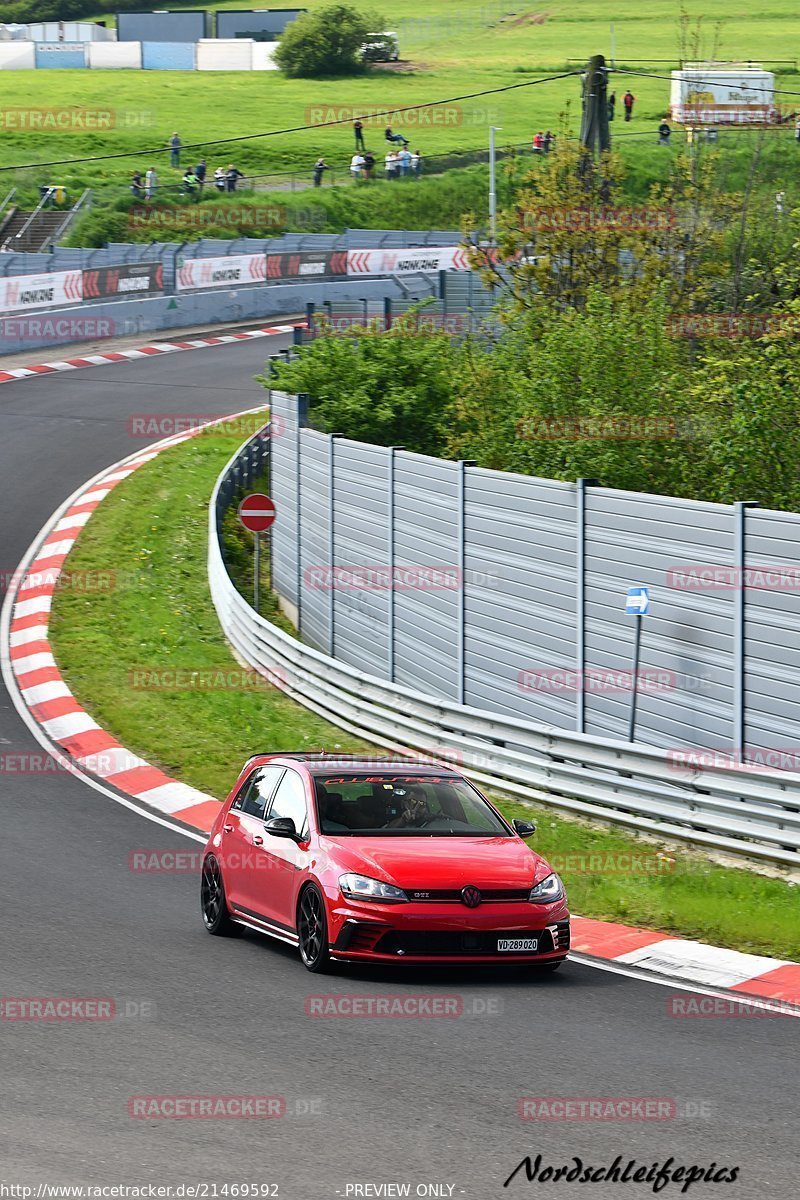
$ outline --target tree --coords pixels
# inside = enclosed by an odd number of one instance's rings
[[[376,320],[365,326],[355,325],[341,334],[335,333],[325,318],[320,318],[319,333],[294,362],[276,365],[276,374],[260,380],[265,386],[292,393],[307,393],[311,398],[311,420],[315,427],[362,441],[382,445],[403,444],[408,450],[434,455],[443,453],[452,397],[452,377],[455,347],[448,334],[426,326],[424,304],[396,318],[388,332]]]
[[[368,34],[382,28],[385,20],[375,14],[361,12],[344,5],[335,5],[303,14],[287,27],[276,49],[274,60],[287,77],[314,77],[354,74],[365,70],[365,65],[360,54],[360,48],[368,39]]]
[[[736,197],[719,195],[714,176],[714,157],[694,149],[675,158],[668,183],[651,187],[647,203],[635,206],[626,199],[624,162],[616,152],[603,153],[597,161],[584,148],[559,137],[557,149],[544,157],[527,175],[511,209],[500,213],[498,247],[501,271],[485,252],[477,251],[473,257],[490,281],[507,284],[512,310],[582,311],[592,289],[601,288],[613,300],[645,304],[666,288],[671,311],[690,311],[707,300],[711,281],[726,268],[720,257],[730,216],[737,208]]]

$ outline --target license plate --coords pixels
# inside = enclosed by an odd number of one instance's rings
[[[534,938],[510,938],[506,939],[498,939],[497,948],[498,952],[536,952],[538,948],[538,939]]]

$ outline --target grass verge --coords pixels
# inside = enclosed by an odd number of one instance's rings
[[[241,426],[231,435],[220,429],[165,452],[115,488],[83,532],[66,565],[71,572],[114,572],[117,586],[103,592],[58,591],[54,602],[51,635],[57,661],[72,690],[99,723],[113,732],[126,747],[188,783],[221,798],[227,793],[244,760],[255,751],[322,746],[354,752],[366,746],[269,687],[253,691],[233,685],[206,691],[189,684],[193,672],[236,672],[237,665],[223,639],[210,598],[206,579],[207,501],[215,478],[242,439]],[[574,910],[584,915],[636,924],[751,952],[800,960],[800,890],[786,882],[711,863],[700,853],[655,845],[622,831],[564,817],[549,809],[534,813],[539,827],[533,845],[563,873]],[[159,680],[159,673],[179,670],[185,686],[174,687],[168,675],[162,687],[135,686],[135,679]],[[496,796],[505,814],[531,817],[531,808]],[[246,570],[247,542],[233,546],[239,570]]]

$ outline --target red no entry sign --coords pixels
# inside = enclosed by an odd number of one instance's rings
[[[245,498],[241,503],[238,509],[238,517],[245,528],[254,533],[261,533],[268,529],[276,519],[276,508],[272,499],[264,494],[254,494]]]

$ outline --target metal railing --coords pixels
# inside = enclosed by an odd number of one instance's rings
[[[66,233],[74,222],[82,210],[87,210],[91,207],[92,193],[91,189],[85,189],[74,206],[65,214],[64,219],[53,234],[51,240],[54,247]]]
[[[16,187],[12,187],[0,203],[0,223],[2,223],[9,214],[10,216],[10,205],[17,191]]]
[[[225,511],[245,475],[245,462],[254,463],[251,443],[264,441],[260,432],[237,452],[216,480],[209,507],[208,574],[212,598],[224,633],[239,657],[306,707],[345,730],[391,750],[405,750],[455,761],[472,779],[525,800],[543,802],[574,813],[630,827],[648,835],[676,839],[749,858],[800,868],[800,774],[765,770],[755,774],[699,763],[677,767],[666,750],[557,729],[436,698],[367,674],[300,643],[258,614],[237,590],[225,566],[220,530]]]
[[[22,241],[37,219],[44,210],[49,201],[54,190],[53,188],[47,188],[42,194],[39,202],[22,226],[12,237],[7,238],[3,248],[5,249],[10,241],[12,244],[17,242],[21,245]]]

